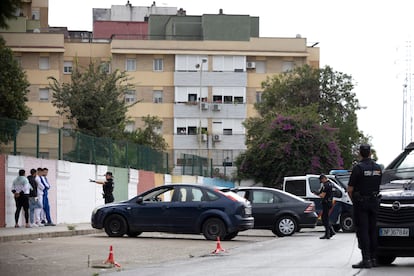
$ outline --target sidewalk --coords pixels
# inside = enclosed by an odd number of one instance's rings
[[[100,233],[103,231],[96,229],[92,228],[90,223],[74,223],[72,224],[58,224],[55,226],[49,226],[30,228],[16,228],[12,227],[0,228],[0,243],[9,241],[28,240],[43,238],[60,237],[80,235],[84,235],[96,233]]]

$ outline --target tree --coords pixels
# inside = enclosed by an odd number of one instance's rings
[[[260,182],[267,186],[280,188],[284,176],[291,175],[300,175],[310,173],[318,173],[329,170],[334,167],[338,167],[342,166],[342,159],[335,138],[336,130],[329,127],[321,125],[311,117],[297,116],[288,116],[269,114],[263,118],[250,118],[244,123],[247,130],[247,151],[239,156],[236,161],[236,165],[238,168],[238,179],[253,178],[256,182]]]
[[[354,159],[353,148],[362,140],[366,140],[362,132],[358,131],[356,111],[361,108],[358,100],[352,91],[354,87],[353,81],[351,76],[343,73],[334,71],[330,66],[320,69],[313,68],[305,64],[304,66],[296,68],[293,71],[274,76],[263,83],[264,91],[261,103],[256,104],[257,111],[263,116],[269,112],[273,112],[277,114],[303,114],[304,107],[314,106],[321,125],[327,124],[332,127],[338,130],[336,135],[344,162],[345,168],[351,168]]]
[[[168,145],[162,135],[156,132],[156,130],[161,128],[162,124],[162,120],[155,116],[146,115],[148,116],[141,118],[144,122],[145,126],[143,129],[138,129],[130,133],[126,133],[127,139],[135,143],[142,145],[146,145],[153,149],[160,151],[165,151]]]
[[[5,142],[9,141],[23,122],[27,120],[31,114],[31,109],[25,104],[28,100],[27,95],[29,92],[28,87],[30,86],[25,73],[16,61],[10,48],[6,47],[4,39],[0,36],[0,117],[17,120],[11,124],[13,125],[8,125],[10,122],[3,121],[1,127],[0,141]]]
[[[9,27],[7,23],[8,19],[13,19],[17,17],[15,14],[16,14],[16,10],[21,7],[21,0],[1,0],[0,3],[0,28],[2,28],[6,29]]]
[[[49,77],[50,82],[50,87],[53,91],[53,97],[52,104],[58,108],[57,114],[64,115],[76,126],[76,129],[86,134],[101,137],[122,138],[127,118],[126,113],[129,106],[125,103],[124,96],[131,87],[128,83],[129,79],[125,73],[118,70],[108,74],[100,65],[90,62],[89,66],[84,71],[75,63],[71,77],[71,83],[59,83],[57,79]]]

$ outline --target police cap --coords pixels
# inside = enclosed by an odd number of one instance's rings
[[[359,151],[370,151],[371,149],[370,145],[366,144],[361,144],[359,149],[361,150]]]
[[[321,180],[327,177],[323,174],[322,173],[319,177],[319,180]]]
[[[112,172],[106,172],[105,176],[106,175],[112,176]]]

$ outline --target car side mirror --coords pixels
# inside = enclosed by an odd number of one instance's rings
[[[141,204],[143,203],[143,197],[141,196],[137,198],[136,203]]]

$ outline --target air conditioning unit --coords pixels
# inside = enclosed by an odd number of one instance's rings
[[[254,69],[256,66],[255,62],[247,62],[246,64],[246,68],[249,69]]]
[[[218,134],[214,134],[213,137],[212,136],[214,142],[216,142],[221,141],[221,136]]]
[[[212,110],[215,111],[220,111],[221,109],[221,105],[219,104],[213,104],[213,106]]]
[[[201,109],[204,110],[208,110],[208,103],[202,102],[201,105]]]

